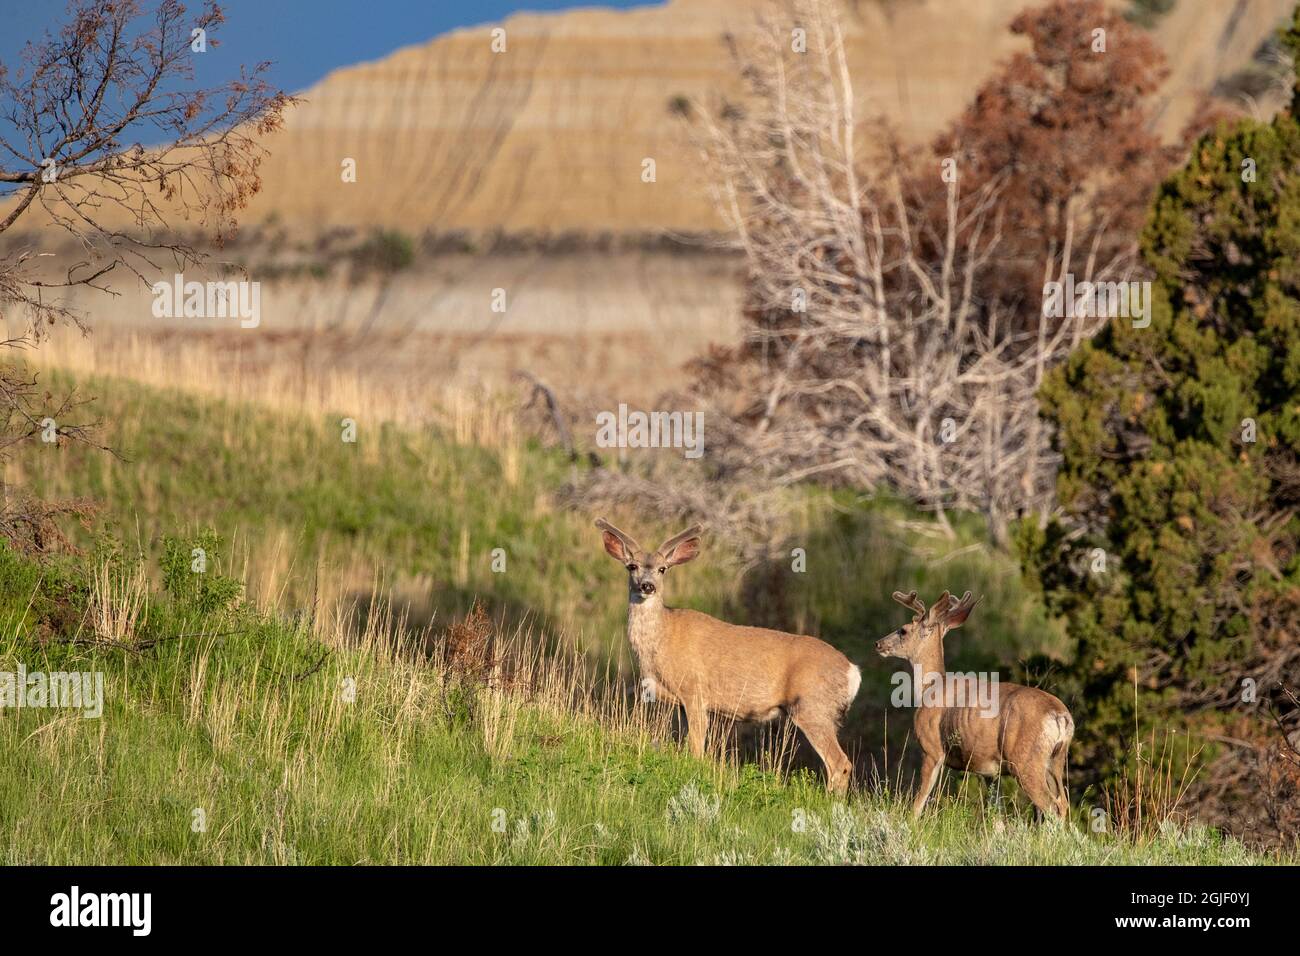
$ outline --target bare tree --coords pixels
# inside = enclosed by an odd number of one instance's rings
[[[149,11],[136,0],[71,0],[61,29],[25,46],[18,67],[0,64],[0,234],[30,222],[36,233],[0,256],[0,319],[21,318],[0,348],[21,349],[39,342],[45,328],[62,320],[85,330],[84,320],[59,297],[72,287],[88,287],[112,294],[109,279],[118,272],[140,282],[167,262],[179,271],[202,260],[204,254],[182,235],[182,228],[207,231],[219,242],[232,233],[237,213],[261,187],[257,170],[265,150],[259,139],[277,129],[292,98],[271,88],[264,77],[270,64],[262,63],[222,86],[194,89],[193,58],[204,45],[213,45],[224,17],[217,3],[207,2],[192,14],[177,0],[161,0]],[[64,420],[84,403],[74,396],[57,399],[44,395],[20,362],[0,363],[0,462],[18,445],[30,440],[90,440],[89,423]],[[45,522],[29,498],[16,503],[6,487],[0,513],[0,530],[7,534]],[[51,270],[47,248],[55,235],[76,250],[74,264]]]
[[[974,509],[984,513],[997,540],[1003,540],[1009,518],[1049,508],[1055,461],[1048,435],[1039,423],[1036,393],[1046,371],[1105,323],[1104,308],[1054,309],[1063,303],[1024,285],[1026,189],[1037,185],[1033,169],[1008,163],[989,171],[957,150],[968,139],[991,153],[993,140],[958,124],[965,136],[947,156],[902,150],[882,120],[861,118],[836,5],[828,0],[798,0],[762,19],[754,33],[730,43],[747,95],[740,103],[694,104],[695,131],[707,164],[716,201],[748,263],[745,342],[702,361],[703,393],[735,399],[727,412],[738,424],[738,459],[759,463],[782,483],[812,478],[893,489],[933,510],[946,527],[949,508]],[[1110,231],[1104,192],[1085,166],[1039,203],[1052,209],[1049,239],[1035,244],[1038,281],[1113,282],[1129,279],[1135,264],[1136,238]],[[806,51],[791,42],[796,28],[806,34]]]

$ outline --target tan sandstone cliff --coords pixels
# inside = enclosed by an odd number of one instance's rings
[[[265,168],[265,189],[249,215],[254,222],[274,212],[286,225],[388,225],[416,233],[462,229],[625,231],[708,229],[717,223],[692,174],[696,161],[668,107],[673,96],[698,96],[731,88],[733,69],[719,37],[752,24],[763,0],[670,0],[665,6],[622,11],[587,9],[547,15],[520,14],[504,21],[506,53],[493,53],[489,26],[462,30],[370,63],[339,70],[305,93]],[[961,108],[978,82],[1020,42],[1005,27],[1028,0],[860,0],[846,4],[855,87],[866,108],[886,113],[913,141],[930,136]],[[1187,119],[1198,92],[1244,64],[1290,9],[1294,0],[1182,0],[1154,31],[1173,70],[1160,111],[1161,132],[1172,136]],[[648,156],[657,160],[657,183],[641,183],[641,163]],[[348,156],[357,162],[357,183],[341,183],[341,161]]]
[[[389,227],[415,234],[469,231],[623,233],[708,231],[719,224],[697,179],[698,160],[669,104],[676,96],[711,98],[735,89],[734,70],[721,37],[751,27],[771,0],[671,0],[660,6],[621,11],[593,8],[546,14],[518,14],[502,22],[457,31],[366,63],[337,70],[308,91],[270,144],[262,191],[243,218],[245,225],[273,220],[300,238],[334,227]],[[913,142],[927,139],[951,119],[995,65],[1023,42],[1006,30],[1014,16],[1037,0],[844,0],[846,28],[860,115],[883,112]],[[1153,31],[1172,68],[1159,108],[1160,132],[1171,138],[1187,120],[1201,92],[1244,65],[1292,8],[1295,0],[1181,0]],[[506,52],[492,52],[492,27],[505,28]],[[656,160],[657,182],[641,182],[642,161]],[[342,182],[343,160],[356,160],[356,183]]]

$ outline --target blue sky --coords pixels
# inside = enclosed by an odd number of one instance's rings
[[[569,0],[534,0],[524,3],[501,0],[220,0],[228,20],[220,33],[221,45],[197,61],[196,80],[208,86],[237,75],[238,65],[273,60],[272,82],[291,93],[301,91],[337,67],[378,58],[398,48],[424,41],[458,27],[497,21],[514,12],[553,10],[596,6],[616,8],[660,5],[642,0],[615,0],[582,3]],[[0,0],[0,61],[17,66],[16,55],[28,39],[34,40],[63,20],[64,0]],[[196,2],[187,4],[193,10],[200,5]]]
[[[608,0],[604,2],[576,2],[569,0],[283,0],[219,0],[227,21],[215,35],[220,43],[194,59],[195,77],[185,87],[217,87],[238,77],[240,66],[270,61],[273,65],[265,78],[276,87],[291,93],[301,92],[336,68],[380,58],[399,48],[426,41],[460,27],[497,22],[515,12],[560,10],[587,7],[623,8],[662,5],[648,0]],[[14,71],[21,67],[20,52],[27,41],[38,41],[65,22],[66,0],[0,0],[0,61]],[[127,132],[126,142],[138,139],[148,146],[157,142],[156,130],[143,125]],[[10,126],[0,118],[0,135],[20,141]],[[0,201],[20,187],[0,185]],[[197,11],[202,0],[193,0],[185,6]],[[153,0],[141,0],[146,12],[155,6]]]

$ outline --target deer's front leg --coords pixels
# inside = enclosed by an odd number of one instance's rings
[[[943,765],[941,761],[925,755],[922,764],[920,784],[913,806],[913,819],[919,817],[937,781]]]
[[[708,723],[708,714],[706,709],[698,704],[686,705],[686,713],[688,724],[688,739],[691,753],[698,757],[704,757]]]

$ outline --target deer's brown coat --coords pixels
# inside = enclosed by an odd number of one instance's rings
[[[653,552],[640,548],[632,538],[600,518],[605,550],[629,570],[628,636],[645,684],[658,698],[678,703],[686,710],[689,743],[694,754],[703,755],[710,715],[748,721],[768,721],[787,714],[802,731],[825,764],[829,789],[840,793],[847,788],[853,766],[838,743],[838,729],[860,683],[860,671],[841,652],[816,638],[761,628],[732,625],[695,610],[670,608],[663,602],[663,582],[667,570],[699,555],[701,529],[696,527],[671,538]]]

